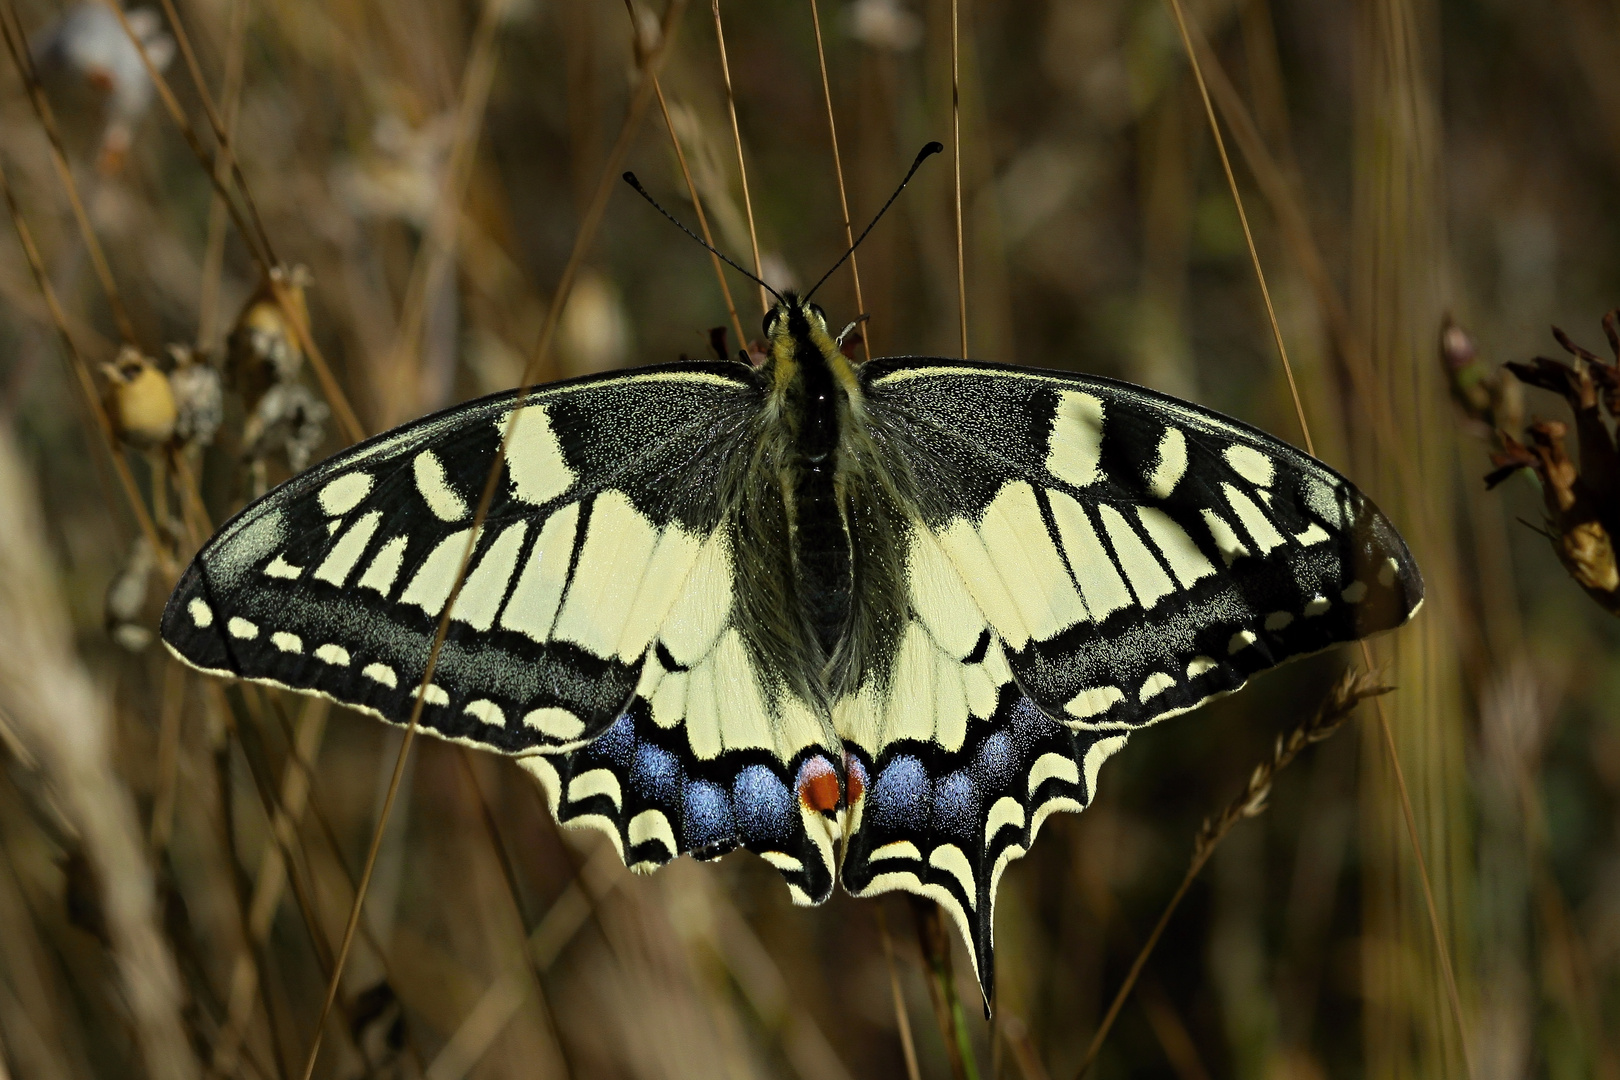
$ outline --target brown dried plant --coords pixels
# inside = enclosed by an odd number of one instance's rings
[[[1563,331],[1554,326],[1552,335],[1575,362],[1545,357],[1504,365],[1521,382],[1562,395],[1573,413],[1579,460],[1570,457],[1564,444],[1570,426],[1558,420],[1536,420],[1530,424],[1523,442],[1491,415],[1501,447],[1491,455],[1495,468],[1486,478],[1487,487],[1495,487],[1518,471],[1529,469],[1539,482],[1546,509],[1546,532],[1555,552],[1572,578],[1606,611],[1620,616],[1620,571],[1616,562],[1614,537],[1620,534],[1620,452],[1616,448],[1613,425],[1620,416],[1620,312],[1620,308],[1605,315],[1603,326],[1616,360],[1607,362],[1571,340]]]

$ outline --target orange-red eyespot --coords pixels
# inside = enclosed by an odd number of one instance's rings
[[[826,814],[832,813],[838,809],[842,795],[838,775],[832,764],[825,757],[817,755],[806,760],[800,768],[796,786],[801,803],[810,810]]]
[[[846,751],[845,756],[845,763],[847,798],[846,804],[853,807],[862,799],[866,785],[866,775],[864,767],[858,757]]]

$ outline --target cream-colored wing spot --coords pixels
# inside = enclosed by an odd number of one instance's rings
[[[906,569],[908,589],[912,604],[924,627],[943,650],[957,657],[967,656],[975,646],[985,626],[985,618],[963,578],[929,530],[919,524],[914,528]]]
[[[380,547],[358,582],[357,587],[371,589],[385,596],[389,594],[402,566],[404,556],[408,543],[408,537],[401,535],[390,538]]]
[[[1232,484],[1222,483],[1222,489],[1228,502],[1262,555],[1284,543],[1284,537],[1256,504]]]
[[[447,522],[457,521],[467,516],[469,510],[466,500],[449,484],[440,458],[432,450],[421,450],[413,460],[413,473],[418,492],[433,514],[441,520]]]
[[[1150,539],[1157,547],[1181,586],[1186,589],[1202,578],[1213,574],[1217,571],[1186,532],[1165,512],[1156,508],[1139,506],[1136,511]]]
[[[1100,467],[1100,457],[1104,418],[1104,405],[1101,399],[1091,394],[1067,390],[1060,393],[1049,439],[1046,466],[1052,475],[1076,487],[1083,487],[1103,479]]]
[[[1055,522],[1070,565],[1082,591],[1086,605],[1093,619],[1101,621],[1113,612],[1132,605],[1134,601],[1114,562],[1101,542],[1091,523],[1089,516],[1076,500],[1061,491],[1052,490],[1048,492]]]
[[[1178,427],[1166,427],[1158,447],[1156,464],[1147,478],[1150,492],[1160,500],[1169,497],[1186,472],[1188,461],[1185,435]]]
[[[313,574],[314,578],[342,587],[369,543],[381,520],[381,512],[374,510],[364,515],[343,533]]]
[[[599,657],[608,658],[618,654],[618,645],[658,539],[658,531],[623,492],[607,491],[596,497],[588,520],[586,536],[552,635],[556,639],[573,641]]]
[[[1032,637],[1017,605],[1003,581],[977,530],[965,519],[959,518],[938,536],[942,547],[954,564],[981,611],[1003,639],[1015,650],[1022,650]]]
[[[1272,484],[1274,476],[1274,464],[1271,458],[1258,450],[1244,444],[1236,444],[1226,448],[1223,452],[1223,456],[1230,467],[1243,478],[1260,487],[1266,487]]]
[[[1176,587],[1153,554],[1117,508],[1106,503],[1099,506],[1099,513],[1119,563],[1143,608],[1151,608],[1161,599],[1175,591]]]
[[[1049,639],[1088,617],[1084,604],[1045,525],[1033,488],[1023,481],[1006,484],[985,511],[979,530],[985,548],[1031,635],[1040,640]]]
[[[417,570],[400,598],[400,604],[412,604],[422,608],[427,615],[435,617],[442,613],[468,548],[468,542],[472,533],[471,526],[452,533],[441,540]]]
[[[518,411],[506,449],[507,467],[512,493],[518,500],[534,505],[544,504],[564,493],[576,479],[576,475],[566,462],[546,404],[530,403]],[[496,419],[497,428],[504,434],[513,414],[511,410]]]
[[[558,510],[548,518],[532,546],[518,581],[501,614],[499,622],[502,627],[521,633],[539,643],[547,642],[567,580],[567,573],[574,544],[580,505],[573,503]]]
[[[353,509],[369,494],[373,486],[373,477],[367,473],[358,471],[348,473],[327,482],[319,492],[318,501],[324,513],[333,517],[341,516]]]
[[[491,628],[512,577],[527,529],[527,524],[521,521],[509,525],[488,548],[468,574],[452,608],[452,618],[465,623],[480,631],[486,631]]]

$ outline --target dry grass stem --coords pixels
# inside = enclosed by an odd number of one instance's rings
[[[23,217],[4,169],[0,165],[0,195],[4,198],[20,243],[63,346],[82,396],[84,405],[90,414],[139,528],[155,554],[161,571],[167,579],[176,575],[173,559],[161,537],[141,495],[133,475],[115,437],[113,427],[98,393],[87,363],[68,328],[66,319],[46,271],[39,250]]]
[[[846,246],[853,249],[854,241],[842,160],[839,145],[820,17],[817,0],[810,0],[818,62],[826,107],[829,136],[838,190]],[[849,256],[857,313],[863,315],[866,311],[856,253],[852,251]],[[862,332],[862,343],[865,359],[871,360],[870,332]]]
[[[103,249],[90,222],[78,185],[64,150],[55,117],[33,65],[14,0],[6,0],[4,11],[0,13],[0,31],[36,117],[49,142],[51,162],[70,205],[83,242],[124,343],[134,343],[136,339],[134,329]]]
[[[181,1014],[184,995],[179,975],[159,923],[152,877],[132,798],[114,768],[111,711],[76,654],[68,611],[56,588],[57,574],[43,543],[44,529],[36,497],[7,431],[0,432],[0,516],[0,622],[8,627],[7,646],[0,650],[0,708],[50,784],[56,802],[75,831],[96,890],[96,899],[147,1075],[182,1080],[200,1075]]]
[[[663,91],[660,79],[654,76],[653,84],[663,118],[704,239],[711,249],[715,246],[709,223]],[[746,348],[748,337],[743,328],[720,258],[711,250],[709,256],[740,348]],[[627,6],[634,28],[635,20],[634,9]]]
[[[366,893],[419,720],[433,673],[449,628],[450,617],[465,580],[479,534],[492,501],[519,411],[540,365],[548,355],[560,314],[567,302],[579,264],[594,239],[610,190],[619,172],[625,152],[653,95],[654,80],[672,41],[677,17],[684,8],[684,0],[670,0],[661,24],[659,41],[644,59],[641,79],[585,216],[547,312],[540,339],[524,373],[515,404],[506,423],[499,452],[495,456],[475,510],[465,546],[419,683],[415,704],[403,738],[355,895],[303,1073],[303,1080],[310,1080],[318,1057],[325,1021],[337,996],[343,970],[359,921]]]
[[[745,159],[721,17],[719,0],[712,0],[712,13],[721,65],[722,76],[738,166],[752,253],[754,274],[763,278],[762,265]],[[770,301],[763,285],[757,288],[763,312],[770,312]]]
[[[1169,0],[1183,45],[1195,76],[1206,115],[1236,208],[1248,250],[1263,299],[1271,329],[1287,380],[1306,449],[1315,456],[1314,444],[1271,295],[1259,257],[1247,215],[1205,81],[1202,66],[1188,29],[1188,20],[1180,0]]]
[[[960,354],[965,359],[969,354],[963,210],[960,122],[960,65],[959,0],[951,0],[950,6],[951,105],[953,164],[953,208],[955,232]]]
[[[878,902],[874,906],[875,916],[883,949],[897,1028],[908,1080],[920,1080],[920,1074],[910,1020],[903,993],[892,939],[882,903]]]
[[[1193,856],[1181,882],[1137,956],[1095,1034],[1076,1077],[1083,1077],[1092,1067],[1125,1002],[1181,900],[1218,845],[1238,822],[1264,812],[1276,773],[1293,761],[1303,749],[1331,736],[1350,717],[1358,703],[1367,698],[1377,698],[1391,690],[1367,672],[1347,669],[1309,720],[1285,736],[1278,735],[1271,759],[1256,765],[1242,793],[1213,818],[1206,818],[1195,837]]]
[[[955,980],[951,953],[953,928],[949,926],[939,905],[933,901],[912,896],[910,900],[917,929],[919,946],[925,965],[930,994],[945,1053],[955,1080],[978,1080],[979,1072]]]

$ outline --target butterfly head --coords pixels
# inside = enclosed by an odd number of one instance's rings
[[[818,304],[790,291],[783,293],[764,319],[763,326],[767,348],[766,366],[775,387],[783,390],[794,381],[829,371],[834,381],[849,389],[855,386],[854,370],[829,329],[825,313]]]

